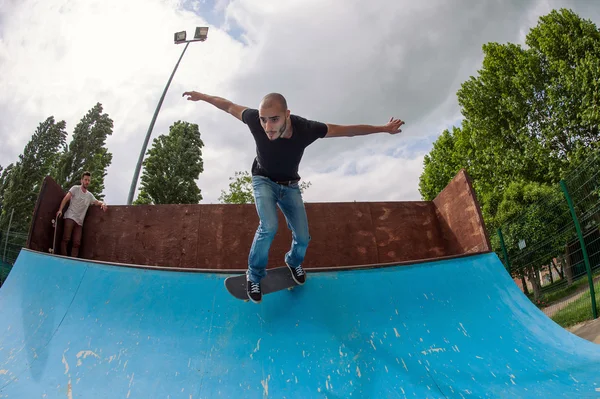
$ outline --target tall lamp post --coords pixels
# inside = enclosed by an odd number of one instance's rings
[[[186,31],[176,32],[174,35],[174,40],[175,44],[179,44],[186,43],[186,44],[179,58],[165,87],[150,124],[140,154],[130,188],[127,205],[131,205],[133,201],[133,198],[147,146],[152,133],[153,128],[164,99],[174,75],[190,43],[198,41],[206,41],[209,27],[197,27],[195,31],[194,39],[186,40]]]

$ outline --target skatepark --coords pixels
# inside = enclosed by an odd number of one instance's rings
[[[22,251],[0,293],[0,398],[383,398],[600,398],[600,347],[561,328],[531,303],[516,285],[491,247],[469,178],[462,170],[433,202],[413,202],[306,204],[313,239],[306,259],[307,283],[303,286],[266,295],[259,305],[233,298],[224,287],[224,278],[241,273],[257,220],[252,206],[221,205],[112,207],[109,213],[91,211],[86,222],[94,227],[84,233],[79,260],[50,254],[53,230],[51,220],[63,191],[49,178],[40,193],[26,249]],[[280,266],[291,237],[282,219],[269,259],[269,268]]]

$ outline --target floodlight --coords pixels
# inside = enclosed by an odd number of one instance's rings
[[[209,27],[197,27],[195,31],[194,39],[200,40],[202,41],[206,40],[208,32]]]

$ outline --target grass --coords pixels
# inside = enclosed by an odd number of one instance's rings
[[[579,280],[574,283],[570,286],[548,293],[543,295],[542,298],[545,302],[550,303],[558,301],[572,294],[582,287],[590,284],[587,277]]]
[[[589,282],[587,276],[584,275],[577,280],[570,286],[566,287],[542,294],[538,302],[535,301],[533,292],[531,292],[527,295],[531,302],[541,308],[549,306],[571,295],[584,287],[589,290]],[[548,286],[543,287],[547,290],[551,290],[551,286],[560,284],[564,284],[564,280],[561,279]],[[600,275],[600,270],[596,270],[593,274],[594,279]]]
[[[582,296],[567,305],[567,306],[556,313],[552,318],[555,322],[565,328],[572,326],[581,322],[593,319],[590,291],[586,291]],[[598,304],[600,300],[600,284],[596,284],[594,288],[596,300],[596,307],[600,315],[600,308]]]

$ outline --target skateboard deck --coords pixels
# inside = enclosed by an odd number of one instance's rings
[[[267,274],[261,281],[261,286],[262,294],[265,295],[285,289],[292,289],[298,285],[292,278],[290,270],[287,266],[283,266],[271,269],[267,269]],[[236,298],[247,301],[249,300],[247,293],[246,274],[242,274],[244,275],[232,276],[225,279],[225,285],[230,294]]]
[[[55,253],[56,243],[57,228],[58,226],[57,219],[52,219],[52,224],[54,228],[54,234],[53,236],[52,247],[48,249],[50,253],[53,254]]]

